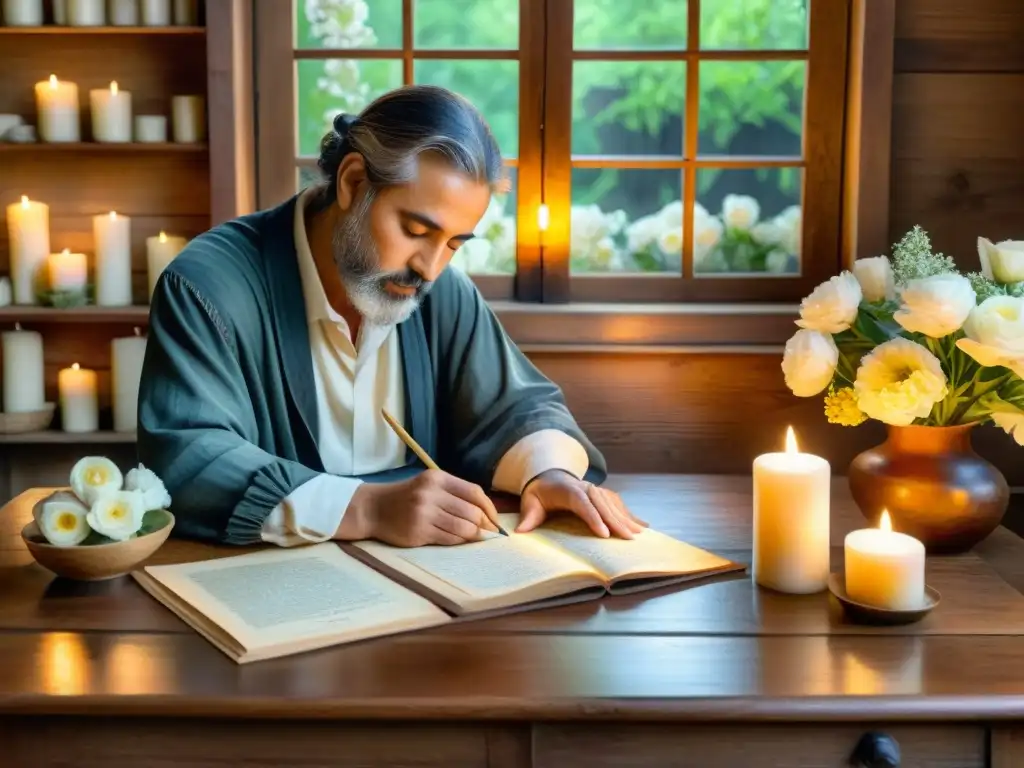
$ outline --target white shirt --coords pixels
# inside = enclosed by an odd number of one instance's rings
[[[406,446],[379,414],[384,407],[399,421],[404,413],[404,375],[397,329],[362,324],[354,344],[346,320],[330,306],[315,266],[305,231],[304,211],[309,192],[300,195],[295,208],[294,237],[305,303],[318,408],[318,448],[326,472],[298,487],[273,509],[262,529],[262,540],[284,546],[328,540],[336,531],[353,496],[362,481],[350,477],[404,466]],[[578,441],[559,430],[547,429],[525,436],[502,457],[493,476],[493,489],[519,495],[526,483],[545,470],[562,469],[581,479],[590,465],[586,452]]]

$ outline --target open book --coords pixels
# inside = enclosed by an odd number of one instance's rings
[[[526,534],[513,533],[518,515],[503,515],[501,521],[509,536],[488,535],[484,540],[452,547],[399,548],[373,541],[341,545],[331,542],[298,548],[264,550],[231,557],[177,565],[147,566],[132,574],[142,587],[239,664],[463,620],[593,599],[608,593],[627,593],[742,570],[743,566],[649,529],[630,540],[597,538],[577,519],[568,517],[551,520],[542,528]]]

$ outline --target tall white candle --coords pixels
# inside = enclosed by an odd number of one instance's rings
[[[80,141],[79,110],[78,88],[75,83],[59,80],[52,74],[48,80],[35,83],[35,93],[38,118],[38,133],[42,141],[51,143]]]
[[[788,428],[785,452],[764,454],[756,458],[753,465],[753,577],[758,584],[778,591],[795,594],[808,594],[826,590],[830,567],[830,465],[824,458],[799,452],[793,430]]]
[[[888,511],[883,511],[879,529],[859,529],[848,534],[844,540],[846,592],[850,599],[861,604],[892,610],[913,610],[923,606],[925,593],[925,547],[920,541],[906,534],[893,531]]]
[[[50,282],[50,286],[53,291],[68,291],[85,292],[87,285],[87,261],[85,253],[73,253],[69,249],[65,249],[59,253],[50,254],[48,262]]]
[[[146,347],[146,338],[140,335],[140,328],[134,328],[135,336],[112,339],[112,393],[114,430],[120,432],[136,431],[139,388]]]
[[[173,140],[177,143],[198,143],[204,141],[206,132],[205,101],[202,96],[194,95],[180,95],[172,97],[172,122]]]
[[[10,244],[11,275],[13,283],[13,298],[15,303],[29,305],[37,303],[37,290],[40,286],[42,273],[50,253],[49,220],[49,207],[45,203],[29,200],[27,196],[22,196],[20,202],[7,205],[6,214]]]
[[[68,19],[71,26],[102,26],[106,24],[105,9],[105,0],[67,0],[68,4],[67,9]]]
[[[111,25],[116,26],[135,26],[139,25],[139,13],[138,0],[109,0],[109,12]]]
[[[142,24],[145,26],[167,26],[171,25],[171,7],[170,0],[140,0]]]
[[[3,0],[3,21],[6,26],[41,26],[43,22],[43,9],[42,0]]]
[[[20,324],[15,324],[15,330],[2,333],[3,374],[3,411],[7,413],[32,412],[43,409],[45,402],[43,342],[40,332],[22,330]]]
[[[142,143],[163,143],[167,141],[167,117],[160,115],[140,115],[135,117],[135,141]]]
[[[187,242],[186,238],[177,236],[168,236],[163,231],[158,236],[148,237],[146,241],[147,251],[147,265],[149,292],[150,299],[155,289],[156,282],[164,269],[185,246]]]
[[[112,211],[108,214],[93,216],[93,228],[95,247],[95,266],[96,304],[100,306],[127,306],[132,304],[131,275],[131,247],[130,218]]]
[[[66,25],[68,22],[68,15],[67,8],[68,0],[53,0],[54,21],[56,25]]]
[[[98,430],[98,403],[97,376],[95,371],[81,368],[77,362],[69,368],[58,371],[58,386],[62,423],[62,429],[66,432],[90,432]]]
[[[93,140],[98,142],[109,143],[130,142],[132,138],[132,98],[130,92],[121,90],[116,81],[112,81],[108,89],[93,89],[89,91]]]
[[[174,0],[174,24],[180,26],[196,26],[198,23],[198,0]]]

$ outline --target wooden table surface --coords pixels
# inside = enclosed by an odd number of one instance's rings
[[[1024,541],[1002,527],[970,554],[928,560],[928,582],[942,593],[942,604],[921,623],[897,628],[870,628],[849,624],[828,594],[794,598],[757,589],[748,577],[519,615],[380,639],[249,665],[236,665],[126,578],[92,585],[64,582],[34,563],[18,535],[30,515],[31,498],[23,495],[0,511],[0,715],[185,715],[215,718],[550,721],[567,720],[705,721],[1024,720]],[[615,476],[609,484],[620,491],[631,508],[657,528],[699,546],[748,563],[751,543],[751,493],[749,477]],[[864,523],[840,478],[833,488],[833,570],[842,569],[842,537]],[[216,548],[171,540],[154,559],[178,561],[219,555]]]

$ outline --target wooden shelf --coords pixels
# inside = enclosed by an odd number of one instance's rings
[[[128,444],[135,443],[137,439],[135,432],[125,432],[101,431],[86,433],[70,433],[59,430],[51,429],[37,432],[15,433],[0,433],[0,444]]]
[[[58,143],[38,142],[26,143],[0,142],[0,153],[21,153],[62,152],[125,153],[200,153],[208,151],[208,145],[204,143],[197,144],[171,143],[106,143],[96,142]]]
[[[79,26],[43,25],[41,26],[0,26],[0,35],[202,35],[206,33],[206,28],[201,26],[157,26],[153,27],[137,26]]]
[[[143,325],[148,324],[149,305],[122,307],[108,307],[92,306],[63,309],[39,306],[8,305],[0,308],[0,323],[117,323],[122,322]]]

